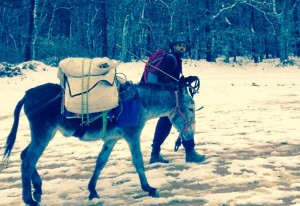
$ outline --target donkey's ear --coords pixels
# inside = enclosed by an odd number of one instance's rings
[[[183,93],[187,93],[187,84],[184,76],[182,76],[179,80],[179,91],[181,91]]]
[[[186,86],[186,82],[184,76],[181,76],[179,80],[179,86],[180,88],[184,88]]]

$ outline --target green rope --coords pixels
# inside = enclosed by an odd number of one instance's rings
[[[107,126],[107,119],[108,111],[104,111],[103,114],[102,121],[103,125],[102,126],[101,137],[105,137],[106,136]]]
[[[100,118],[102,118],[102,126],[101,137],[104,137],[106,135],[107,127],[107,120],[108,112],[111,110],[107,110],[100,113],[100,114],[86,121],[83,121],[82,124],[84,124],[88,125],[96,120]]]
[[[82,83],[81,87],[82,85],[81,98],[81,115],[82,125],[84,122],[84,111],[83,107],[84,103],[84,99],[83,95],[85,94],[83,94],[84,90],[83,92],[84,88],[84,80],[83,76],[84,72],[84,59],[83,57],[82,64],[82,74],[81,81],[82,79]]]
[[[90,121],[89,118],[89,90],[88,92],[87,90],[86,96],[86,105],[84,108],[84,76],[85,78],[84,72],[84,68],[85,58],[83,58],[82,63],[82,76],[81,74],[82,84],[81,101],[81,114],[82,124],[85,123],[88,125]],[[90,81],[90,75],[92,59],[91,59],[89,63],[89,68],[87,78],[88,76],[87,83],[87,88],[88,91]],[[87,121],[84,121],[84,118],[86,115]]]
[[[89,115],[88,100],[88,96],[89,92],[86,93],[86,112],[87,110],[86,116],[87,120],[85,122],[84,117],[84,109],[83,105],[84,101],[83,93],[84,87],[84,82],[83,78],[84,74],[84,60],[86,59],[83,59],[82,64],[82,94],[81,92],[82,98],[82,106],[81,110],[82,110],[81,114],[82,122],[81,124],[83,125],[84,124],[88,125],[96,120],[100,118],[102,118],[102,126],[101,137],[102,137],[106,136],[107,128],[107,118],[109,110],[104,111],[94,117],[90,119]],[[87,86],[89,86],[90,79],[91,63],[92,60],[91,60],[89,65],[88,78]],[[119,92],[120,85],[119,84],[115,85],[117,86],[118,94]],[[115,78],[117,79],[116,75]]]
[[[89,123],[89,91],[90,75],[91,67],[92,59],[90,59],[89,66],[88,75],[87,86],[86,101],[86,108],[87,120]]]

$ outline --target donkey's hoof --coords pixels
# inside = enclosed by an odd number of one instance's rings
[[[159,193],[156,188],[151,188],[149,191],[149,196],[155,197],[158,198],[160,196]]]
[[[42,195],[43,194],[39,193],[34,192],[33,195],[34,200],[38,202],[41,202],[41,199]]]
[[[39,206],[39,203],[33,200],[29,200],[31,201],[25,201],[26,206]]]
[[[90,200],[95,199],[93,198],[98,198],[99,200],[100,197],[96,191],[92,192],[90,192],[89,199]]]

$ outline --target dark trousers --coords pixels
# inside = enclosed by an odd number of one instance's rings
[[[159,154],[161,150],[161,146],[168,136],[170,132],[172,127],[172,123],[170,121],[168,117],[160,117],[158,121],[156,127],[153,141],[152,146],[152,153],[150,154]],[[182,138],[182,143],[184,147],[186,152],[189,152],[193,150],[195,146],[194,139],[193,139],[186,141]],[[176,139],[175,141],[174,139],[174,145],[175,143]]]

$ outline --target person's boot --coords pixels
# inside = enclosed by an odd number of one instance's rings
[[[169,160],[164,159],[161,154],[151,154],[151,155],[150,159],[149,164],[158,163],[169,163]]]
[[[203,155],[199,154],[194,150],[190,151],[192,152],[187,152],[186,155],[186,162],[199,163],[204,162],[206,158],[206,155]]]

